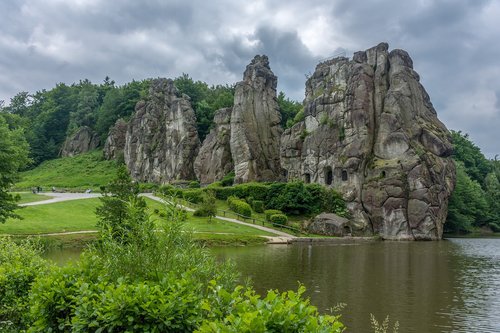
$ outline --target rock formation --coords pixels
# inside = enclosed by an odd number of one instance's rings
[[[104,146],[104,154],[105,158],[109,160],[118,158],[120,155],[123,156],[123,152],[125,145],[125,140],[127,129],[127,123],[122,119],[118,119],[115,124],[110,130]]]
[[[236,84],[233,110],[231,117],[231,128],[230,147],[234,163],[235,175],[235,183],[239,183],[251,181],[272,181],[280,179],[281,173],[279,150],[280,138],[282,131],[280,124],[281,119],[276,97],[277,78],[270,69],[268,58],[264,56],[256,56],[246,68],[243,80]]]
[[[70,157],[96,149],[99,145],[99,137],[93,130],[86,126],[84,126],[79,128],[74,134],[69,136],[64,143],[61,150],[61,157]]]
[[[174,180],[182,179],[187,180],[195,178],[193,166],[200,144],[196,128],[196,121],[195,114],[190,104],[189,97],[180,93],[174,85],[172,80],[164,79],[156,79],[151,82],[148,98],[137,103],[135,113],[128,126],[125,141],[124,158],[132,177],[137,180],[145,182],[164,183]]]
[[[214,127],[207,136],[204,141],[194,162],[194,170],[197,177],[201,184],[209,184],[222,179],[227,174],[233,170],[233,162],[230,149],[230,135],[231,131],[230,124],[232,108],[223,108],[215,112],[214,119]]]
[[[404,50],[388,51],[388,44],[382,43],[375,47],[355,54],[352,60],[342,57],[319,63],[313,75],[306,81],[306,97],[304,103],[305,120],[295,125],[283,133],[280,152],[282,166],[286,171],[287,179],[302,179],[306,182],[316,182],[338,189],[346,200],[352,216],[350,226],[354,234],[377,234],[387,239],[440,239],[447,211],[448,198],[453,190],[455,179],[455,168],[451,158],[452,148],[449,131],[438,119],[435,111],[425,90],[419,82],[419,76],[413,69],[412,60]]]
[[[340,237],[347,236],[351,235],[351,227],[349,224],[349,220],[332,213],[322,213],[314,218],[311,222],[307,227],[308,232],[315,234],[319,234],[323,235]]]

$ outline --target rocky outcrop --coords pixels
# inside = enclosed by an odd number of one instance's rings
[[[233,170],[233,162],[230,148],[231,118],[232,108],[223,108],[215,112],[214,119],[214,127],[207,136],[204,141],[194,162],[194,170],[197,177],[201,184],[209,184],[222,179],[227,174]]]
[[[310,233],[323,235],[330,236],[338,236],[336,237],[350,236],[352,232],[351,231],[351,227],[348,219],[344,218],[332,213],[322,213],[314,218],[308,226],[307,229]]]
[[[139,181],[159,183],[164,183],[174,180],[195,178],[193,166],[200,144],[196,128],[196,121],[195,114],[190,104],[189,97],[180,93],[174,85],[172,80],[164,79],[156,79],[152,81],[147,99],[137,103],[135,113],[128,125],[125,142],[124,156],[125,162],[133,178]]]
[[[99,137],[93,130],[86,126],[78,128],[78,130],[67,138],[62,147],[60,155],[63,157],[70,157],[96,149],[99,145]]]
[[[125,141],[127,129],[127,123],[122,119],[118,119],[115,124],[110,130],[104,146],[104,154],[105,158],[109,160],[118,158],[119,156],[123,156],[123,152],[125,145]]]
[[[455,179],[455,168],[451,157],[452,147],[448,130],[438,119],[432,104],[413,67],[412,60],[404,50],[389,51],[386,42],[375,47],[355,54],[352,60],[342,57],[319,63],[313,75],[306,81],[306,97],[304,103],[305,120],[295,125],[283,133],[280,153],[282,166],[286,171],[287,179],[302,179],[307,182],[316,182],[338,189],[346,200],[351,213],[350,226],[354,234],[376,234],[388,239],[440,239],[447,211],[448,199],[454,187]]]
[[[280,137],[282,133],[280,123],[281,119],[276,97],[277,78],[270,69],[268,58],[264,56],[256,56],[245,70],[243,81],[237,83],[235,90],[234,105],[231,117],[231,128],[230,147],[234,163],[235,183],[254,181],[274,181],[280,179],[281,175],[279,152]]]

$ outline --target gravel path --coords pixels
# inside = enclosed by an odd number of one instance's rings
[[[18,206],[31,206],[49,204],[66,201],[75,200],[94,198],[102,195],[98,193],[61,193],[45,192],[39,193],[39,194],[52,197],[52,199],[50,199],[39,201],[20,204]]]

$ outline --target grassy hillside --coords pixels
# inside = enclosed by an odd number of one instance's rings
[[[102,185],[105,185],[113,179],[116,175],[117,166],[115,161],[108,161],[103,158],[101,150],[96,150],[91,152],[73,157],[66,157],[44,162],[34,169],[21,173],[21,181],[16,184],[15,189],[28,189],[32,187],[41,186],[44,191],[49,191],[52,186],[58,189],[64,189],[81,190],[89,188],[96,190]]]

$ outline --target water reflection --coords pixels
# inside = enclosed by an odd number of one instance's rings
[[[401,323],[400,332],[468,332],[500,333],[500,239],[452,239],[439,242],[382,242],[329,245],[272,245],[256,247],[216,248],[211,250],[222,259],[234,259],[243,278],[250,277],[258,291],[263,294],[270,289],[296,289],[299,281],[307,287],[312,303],[324,313],[339,302],[348,303],[343,312],[343,320],[349,327],[349,332],[370,332],[369,314],[372,313],[381,320],[387,315]],[[80,249],[52,250],[45,256],[60,264],[79,259]]]
[[[213,249],[220,258],[233,258],[244,277],[251,277],[257,289],[262,293],[269,289],[278,288],[282,290],[296,288],[299,281],[306,286],[312,302],[323,312],[339,302],[347,303],[343,318],[351,332],[369,332],[369,313],[381,319],[389,314],[391,318],[399,320],[402,332],[500,332],[500,297],[500,264],[499,260],[500,239],[455,239],[450,241],[434,242],[383,242],[342,245],[273,246]]]

